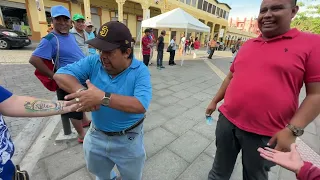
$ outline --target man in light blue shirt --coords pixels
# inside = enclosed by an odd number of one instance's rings
[[[85,24],[86,26],[85,33],[87,34],[88,40],[94,39],[95,38],[95,34],[92,32],[93,28],[93,24],[89,21],[88,20]],[[96,51],[96,49],[89,45],[88,48],[89,46],[89,53],[90,55],[94,55],[97,54]]]
[[[152,90],[149,70],[142,62],[134,58],[131,44],[132,36],[128,28],[123,23],[112,21],[101,26],[96,38],[86,42],[100,51],[100,54],[89,56],[73,64],[60,68],[54,76],[54,78],[60,87],[65,90],[73,93],[67,96],[66,99],[75,99],[71,101],[77,104],[77,111],[92,111],[93,122],[84,140],[84,146],[85,158],[89,171],[95,175],[97,180],[103,180],[110,179],[110,173],[116,164],[123,180],[140,180],[142,177],[142,171],[145,160],[145,152],[143,140],[143,121],[152,97]],[[88,89],[82,86],[83,83],[87,83]]]

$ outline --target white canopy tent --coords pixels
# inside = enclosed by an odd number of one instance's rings
[[[171,31],[181,30],[185,30],[185,34],[187,35],[188,31],[191,32],[210,32],[210,27],[206,25],[186,12],[180,8],[177,8],[165,13],[146,20],[142,20],[141,31],[141,35],[142,33],[142,28],[146,28],[165,29]],[[182,57],[181,66],[182,66],[184,59],[184,53]],[[143,51],[142,50],[142,43],[140,43],[140,51]]]

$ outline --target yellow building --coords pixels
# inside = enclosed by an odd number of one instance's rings
[[[228,4],[218,2],[217,0],[0,0],[0,24],[4,24],[13,27],[13,24],[23,27],[25,29],[30,29],[31,40],[39,40],[47,34],[48,24],[50,24],[50,7],[57,5],[62,5],[69,9],[72,15],[79,13],[85,15],[86,19],[93,22],[94,26],[98,29],[105,22],[117,20],[127,25],[135,39],[139,41],[141,34],[141,20],[149,18],[179,7],[183,9],[210,27],[212,32],[208,33],[191,33],[187,36],[199,37],[202,44],[211,37],[218,37],[220,41],[224,41],[226,36],[228,33],[228,19],[231,8]],[[182,32],[169,32],[165,40],[167,43],[172,36],[176,35],[178,43]],[[159,30],[154,30],[156,37]]]

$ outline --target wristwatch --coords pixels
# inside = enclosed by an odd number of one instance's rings
[[[104,97],[102,99],[102,105],[105,106],[109,106],[111,94],[107,92],[106,92]]]
[[[295,125],[287,124],[286,127],[292,131],[293,135],[299,137],[297,136],[302,136],[304,132],[304,129],[293,126]]]

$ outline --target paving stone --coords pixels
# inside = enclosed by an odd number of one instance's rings
[[[40,160],[40,161],[37,162],[36,166],[35,166],[33,171],[32,174],[30,174],[29,173],[30,179],[35,180],[49,180],[49,178],[47,174],[47,170],[45,169],[44,162]]]
[[[176,85],[175,85],[168,88],[168,89],[176,92],[181,91],[185,89],[185,87],[180,84]]]
[[[170,105],[164,108],[163,108],[160,110],[159,111],[160,114],[164,115],[170,119],[182,114],[182,113],[186,112],[188,108],[185,107],[178,104],[172,104],[174,105]]]
[[[179,98],[172,96],[167,96],[165,97],[164,97],[158,100],[157,103],[162,104],[160,105],[166,106],[174,104],[180,100]]]
[[[176,93],[172,91],[167,89],[162,89],[154,93],[155,94],[161,97],[168,96],[169,95],[173,95],[171,94]]]
[[[172,85],[165,84],[163,83],[159,83],[161,84],[154,85],[153,88],[154,89],[158,90],[167,88],[171,86]]]
[[[216,149],[215,141],[212,141],[210,145],[205,149],[204,153],[205,153],[209,156],[213,158],[215,157]]]
[[[163,127],[171,132],[176,135],[179,136],[183,135],[185,133],[195,125],[198,123],[197,121],[193,120],[191,120],[187,118],[180,116],[179,116],[175,118],[169,121],[168,121],[163,125],[162,125]]]
[[[188,131],[188,132],[184,134],[177,139],[168,146],[169,149],[180,156],[186,160],[186,161],[191,162],[210,144],[210,141],[207,139],[196,133],[192,131]]]
[[[279,175],[281,179],[286,180],[291,180],[296,179],[296,175],[292,172],[286,169],[282,168],[281,167],[280,174]]]
[[[170,81],[166,81],[165,83],[172,86],[172,85],[176,85],[182,83],[176,80],[172,80]]]
[[[150,105],[147,111],[150,112],[151,111],[155,111],[160,109],[164,107],[163,106],[158,104],[158,103],[152,101],[150,104]]]
[[[73,169],[79,169],[85,166],[84,156],[83,152],[82,145],[79,145],[60,152],[44,159],[45,164],[48,169],[49,177],[54,180],[69,174],[75,170]]]
[[[205,117],[205,112],[206,108],[203,108],[198,106],[196,107],[195,107],[191,109],[190,109],[182,114],[184,117],[195,120],[203,120]]]
[[[212,100],[213,96],[212,98],[212,95],[202,92],[199,92],[195,94],[191,97],[193,97],[201,101],[204,101],[208,99]]]
[[[166,117],[165,117],[159,113],[155,112],[150,112],[150,113],[148,112],[146,116],[146,118],[144,122],[144,131],[147,132],[155,128],[159,127],[166,122],[170,120]]]
[[[184,173],[179,176],[178,180],[204,180],[208,178],[208,174],[211,169],[213,160],[213,158],[212,158],[207,155],[203,153],[197,157],[197,158],[184,172]]]
[[[319,136],[312,134],[308,132],[305,132],[300,138],[302,139],[304,143],[305,143],[309,146],[315,151],[319,154],[320,154],[319,150],[320,148],[320,143],[314,143],[316,142],[320,142]]]
[[[317,128],[315,122],[312,122],[304,129],[306,133],[307,132],[315,135],[317,135]]]
[[[183,159],[166,148],[154,156],[146,161],[146,162],[143,174],[143,180],[173,180],[177,178],[188,166],[188,163]]]
[[[194,94],[202,91],[203,89],[199,87],[195,86],[191,86],[193,87],[190,87],[186,89],[185,90]]]
[[[189,92],[189,91],[188,91],[183,90],[179,91],[173,94],[172,95],[181,99],[183,99],[191,97],[194,93]]]
[[[175,135],[160,127],[157,128],[145,134],[145,138],[144,139],[147,156],[147,157],[151,157],[152,156],[156,153],[162,149],[167,145],[177,138]]]
[[[268,180],[278,180],[278,178],[277,174],[273,173],[274,172],[269,172],[268,177],[269,175]]]
[[[178,104],[179,104],[188,108],[191,108],[196,106],[202,102],[197,99],[190,97],[189,98],[185,98],[185,99],[179,101]]]
[[[89,173],[86,168],[83,168],[79,170],[74,173],[73,173],[66,177],[61,180],[90,180],[91,178],[90,174]]]
[[[242,168],[242,164],[236,164],[231,175],[230,180],[242,180],[243,178]]]
[[[215,121],[214,120],[212,125],[208,125],[206,122],[205,118],[203,118],[203,121],[201,121],[194,127],[191,129],[202,135],[208,139],[213,140],[215,140],[215,134],[216,124],[217,122]]]

